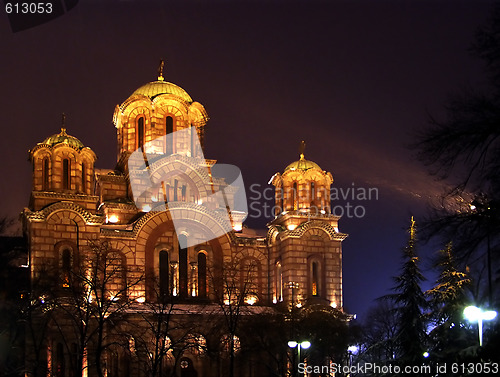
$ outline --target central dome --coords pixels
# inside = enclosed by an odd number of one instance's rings
[[[144,85],[134,91],[132,95],[143,95],[153,99],[157,96],[163,94],[171,94],[176,96],[189,103],[193,103],[192,99],[186,91],[180,87],[172,83],[161,80],[157,80]]]

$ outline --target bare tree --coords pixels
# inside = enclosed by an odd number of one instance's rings
[[[363,327],[364,329],[363,333],[364,335],[362,351],[360,356],[363,361],[368,362],[386,363],[393,362],[396,355],[396,338],[398,330],[398,324],[397,311],[392,302],[387,300],[379,300],[377,305],[369,310],[366,316],[366,320]]]
[[[446,116],[441,118],[431,117],[430,126],[419,134],[414,145],[418,152],[419,159],[427,165],[432,174],[445,181],[449,186],[442,199],[433,204],[422,233],[426,238],[439,237],[444,243],[452,240],[458,261],[463,264],[472,262],[485,256],[488,260],[488,277],[490,304],[493,305],[492,296],[495,291],[492,286],[495,281],[492,263],[500,251],[500,177],[498,173],[500,165],[500,76],[498,68],[500,64],[500,6],[496,4],[489,22],[478,30],[475,41],[470,50],[473,55],[484,62],[488,85],[478,90],[469,87],[452,97],[445,106]]]
[[[173,288],[171,284],[168,292],[164,292],[160,282],[157,278],[151,286],[154,293],[153,297],[144,303],[141,312],[141,320],[135,330],[135,342],[139,350],[146,354],[147,364],[147,375],[153,377],[167,375],[175,376],[175,370],[182,354],[188,349],[199,348],[201,352],[206,351],[205,346],[193,335],[196,331],[196,321],[184,320],[184,316],[192,314],[179,307],[177,298],[173,294]]]
[[[229,360],[228,371],[229,377],[234,377],[235,373],[235,364],[236,354],[240,351],[241,346],[238,334],[243,316],[252,313],[251,306],[256,302],[255,289],[256,282],[254,281],[255,273],[258,267],[254,261],[250,260],[246,263],[243,261],[234,260],[225,262],[222,266],[215,266],[209,273],[216,302],[222,315],[223,322],[221,328],[228,332],[222,339],[222,348],[228,352],[229,356]]]
[[[69,367],[75,376],[81,375],[86,368],[95,367],[98,376],[103,377],[105,366],[103,362],[107,351],[118,345],[122,346],[128,336],[122,333],[121,324],[128,321],[129,309],[136,303],[129,294],[132,289],[143,280],[143,276],[138,272],[126,266],[125,256],[118,251],[112,250],[106,241],[92,241],[88,240],[87,247],[82,248],[74,268],[56,272],[63,276],[52,276],[52,284],[41,287],[36,287],[37,291],[41,289],[46,292],[40,292],[43,301],[42,312],[50,308],[50,316],[48,325],[53,333],[57,332],[57,337],[64,345],[65,353],[73,355],[69,360]],[[49,329],[43,331],[48,333]]]

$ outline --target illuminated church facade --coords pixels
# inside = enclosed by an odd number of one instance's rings
[[[46,284],[49,294],[39,294],[41,305],[58,299],[58,307],[71,306],[76,293],[82,297],[88,322],[83,321],[81,310],[64,320],[51,319],[39,327],[47,326],[42,339],[35,334],[27,342],[39,354],[26,362],[49,376],[72,376],[73,363],[79,362],[85,376],[146,376],[157,355],[161,360],[158,375],[222,376],[228,368],[229,359],[210,357],[228,352],[228,343],[237,357],[246,348],[244,330],[221,326],[219,331],[213,331],[211,318],[228,316],[224,307],[238,306],[241,313],[254,314],[271,312],[279,305],[304,306],[313,303],[342,309],[342,242],[347,236],[338,230],[339,217],[331,215],[330,194],[332,175],[304,157],[303,149],[300,158],[270,178],[276,193],[275,217],[269,221],[266,237],[241,226],[244,214],[210,199],[210,194],[223,190],[227,183],[212,177],[211,170],[217,161],[207,159],[190,145],[199,143],[203,151],[205,128],[209,118],[203,105],[193,100],[185,90],[165,80],[160,70],[158,79],[137,89],[120,105],[116,106],[113,118],[117,133],[117,166],[111,170],[95,168],[96,154],[75,137],[69,135],[63,125],[61,132],[47,138],[29,151],[29,159],[33,167],[33,187],[29,204],[22,214],[24,232],[28,242],[32,292]],[[134,180],[141,179],[131,172],[130,158],[136,150],[144,154],[144,171],[158,183],[147,192],[147,197],[134,195]],[[240,362],[238,376],[259,375],[259,361],[250,359]],[[112,324],[124,328],[135,322],[142,329],[138,335],[112,337]],[[155,335],[154,319],[161,314],[172,319],[163,340],[158,342],[161,325]],[[93,357],[98,347],[102,347],[101,364],[97,365]],[[175,318],[182,322],[194,322],[198,327],[180,327]],[[145,153],[145,145],[150,146],[163,137],[164,142]],[[98,324],[90,335],[90,322]],[[101,335],[96,329],[102,324]],[[234,199],[229,191],[229,203]],[[229,219],[229,230],[224,219]]]

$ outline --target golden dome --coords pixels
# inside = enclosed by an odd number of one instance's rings
[[[285,172],[289,171],[298,170],[306,171],[310,169],[317,169],[321,171],[323,171],[322,170],[319,165],[312,161],[308,160],[305,159],[303,154],[301,154],[300,159],[297,161],[293,162],[290,164],[285,168]]]
[[[80,149],[84,148],[84,145],[80,140],[73,136],[66,134],[66,130],[63,126],[63,128],[61,128],[61,132],[59,134],[55,134],[46,138],[41,144],[45,144],[50,146],[51,147],[57,144],[64,143],[76,149]]]
[[[162,76],[160,80],[151,82],[142,86],[134,91],[132,95],[143,95],[153,99],[157,96],[163,94],[171,94],[176,96],[189,103],[193,103],[192,99],[186,91],[180,87],[172,83],[168,82],[162,80]]]

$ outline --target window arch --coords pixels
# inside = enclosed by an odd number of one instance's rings
[[[71,187],[71,164],[70,159],[66,158],[64,159],[63,160],[63,169],[62,173],[63,177],[62,176],[63,189],[70,189]]]
[[[198,265],[198,296],[201,298],[206,298],[207,296],[207,257],[205,253],[203,252],[199,252],[198,255],[197,259]]]
[[[141,150],[144,146],[145,136],[144,120],[144,116],[140,116],[137,121],[136,134],[137,132],[137,149],[141,148]]]
[[[170,295],[170,276],[169,272],[170,268],[169,255],[167,250],[161,250],[159,254],[159,279],[160,297],[164,298]]]

